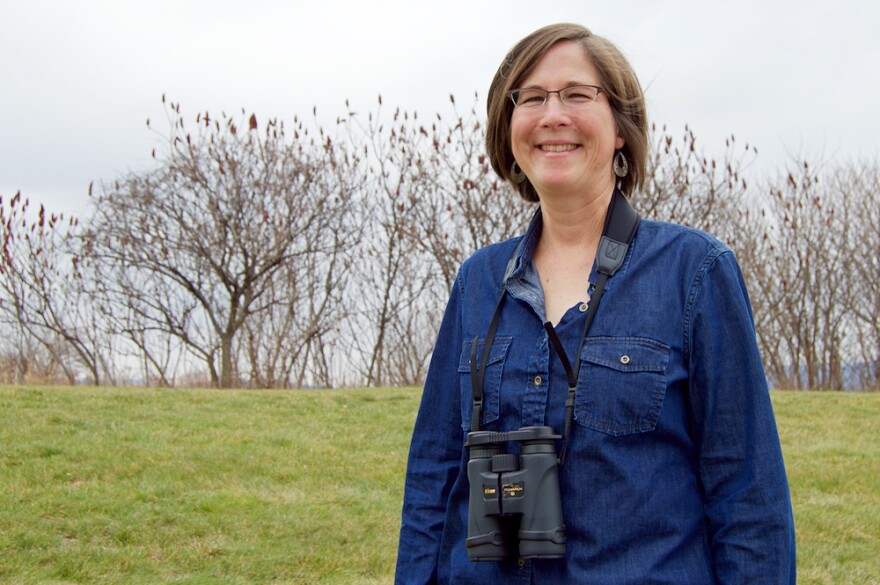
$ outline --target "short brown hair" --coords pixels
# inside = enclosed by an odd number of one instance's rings
[[[629,62],[614,44],[579,24],[562,23],[543,27],[524,38],[512,48],[499,67],[490,86],[487,101],[487,123],[486,146],[492,167],[499,176],[511,182],[511,168],[515,160],[512,153],[510,132],[511,118],[514,106],[508,95],[511,90],[516,89],[550,48],[561,41],[575,41],[582,47],[600,75],[603,91],[607,96],[620,133],[626,143],[621,149],[629,164],[629,173],[621,181],[621,191],[628,196],[643,184],[647,165],[648,143],[647,114],[642,88]],[[528,178],[521,183],[515,185],[525,201],[538,202],[538,195]]]

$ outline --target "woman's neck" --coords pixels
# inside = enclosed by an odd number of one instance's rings
[[[555,250],[566,249],[574,251],[579,249],[583,250],[585,246],[590,247],[593,252],[601,237],[609,205],[614,190],[592,198],[568,198],[564,199],[542,198],[541,202],[542,222],[541,240]]]
[[[556,325],[568,309],[574,305],[588,300],[588,290],[589,276],[601,236],[610,200],[614,190],[601,197],[569,199],[546,198],[541,201],[542,221],[542,231],[533,258],[544,289],[546,317],[549,322]]]

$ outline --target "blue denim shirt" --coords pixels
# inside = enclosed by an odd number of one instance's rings
[[[522,237],[480,249],[462,265],[451,294],[433,354],[409,453],[396,576],[397,584],[626,584],[795,583],[795,540],[789,489],[745,284],[732,252],[717,240],[697,230],[643,219],[619,271],[609,281],[583,348],[569,449],[558,474],[567,539],[565,559],[470,563],[466,548],[468,504],[467,451],[463,444],[471,423],[470,343],[475,336],[484,339],[504,281],[507,293],[485,371],[482,429],[512,431],[524,426],[547,425],[563,432],[567,386],[566,373],[544,330],[545,312],[542,287],[531,258],[541,230],[540,210],[528,229],[516,259],[510,262]],[[555,328],[567,354],[574,360],[583,330],[585,305],[570,308]],[[597,282],[595,265],[589,281]]]

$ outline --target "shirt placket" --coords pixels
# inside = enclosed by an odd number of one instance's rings
[[[537,336],[528,364],[528,375],[523,393],[522,426],[540,426],[545,424],[545,418],[548,401],[549,387],[549,346],[546,334]]]

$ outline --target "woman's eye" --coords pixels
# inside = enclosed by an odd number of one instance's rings
[[[527,93],[520,94],[520,98],[519,103],[526,104],[536,104],[543,103],[545,96],[531,92]]]
[[[592,96],[586,93],[579,91],[569,93],[566,97],[566,101],[578,103],[586,102],[594,100]]]

